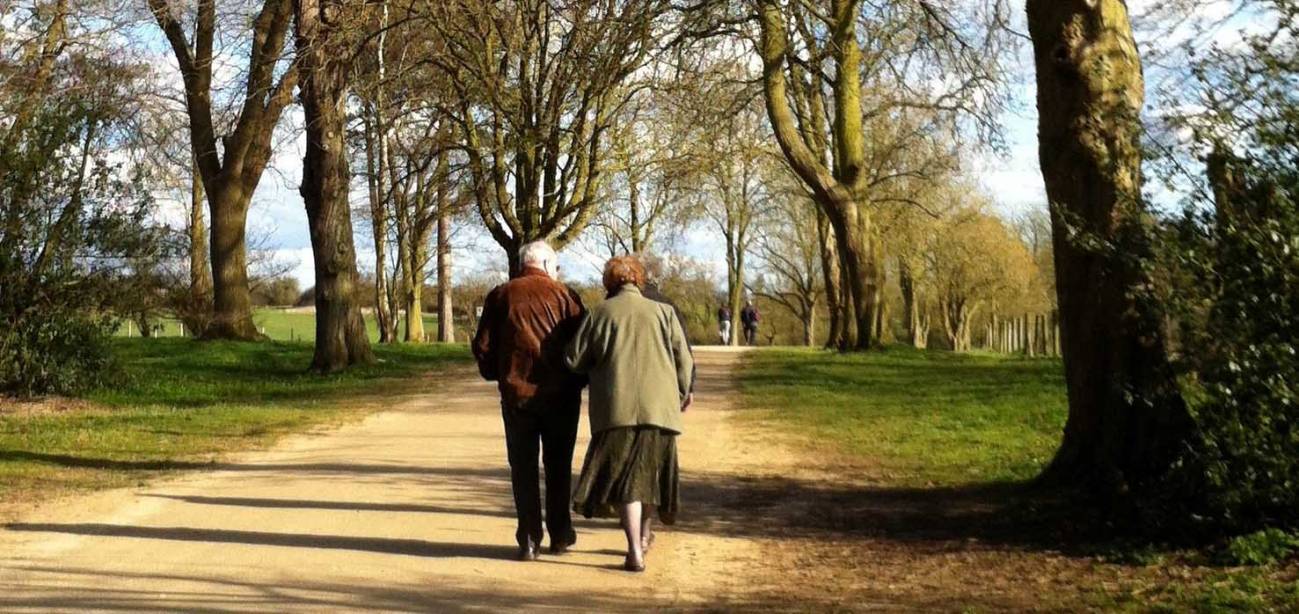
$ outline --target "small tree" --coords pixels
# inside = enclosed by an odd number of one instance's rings
[[[812,348],[816,343],[816,321],[818,309],[824,292],[820,253],[821,246],[816,217],[816,206],[809,198],[787,198],[772,209],[761,225],[762,233],[757,251],[766,284],[753,287],[755,294],[788,311],[801,323],[803,344]]]
[[[978,209],[971,209],[953,214],[933,237],[928,253],[928,267],[934,284],[939,319],[952,349],[961,352],[971,350],[971,324],[978,312],[995,299],[1019,295],[1025,292],[1034,274],[1034,267],[1030,256],[1024,246],[999,219]]]
[[[147,301],[159,293],[152,274],[158,261],[165,257],[162,231],[153,221],[154,208],[139,168],[109,162],[118,142],[113,138],[133,114],[128,104],[132,90],[146,74],[141,66],[114,60],[94,43],[99,36],[70,19],[66,1],[29,6],[34,19],[22,25],[21,36],[0,39],[0,57],[16,59],[0,63],[0,117],[0,164],[0,391],[26,395],[75,392],[102,383],[113,374],[107,340],[120,315],[137,311],[136,300]]]

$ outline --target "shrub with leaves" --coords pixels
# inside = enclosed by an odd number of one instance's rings
[[[0,115],[0,234],[0,393],[22,394],[69,393],[102,383],[112,373],[107,336],[112,328],[112,314],[128,313],[132,302],[149,295],[147,273],[163,255],[161,230],[154,220],[154,206],[139,169],[124,161],[129,144],[124,135],[132,114],[133,87],[142,77],[140,66],[119,62],[100,49],[76,39],[80,28],[60,5],[39,5],[29,20],[17,24],[20,36],[0,39]]]
[[[1197,434],[1189,443],[1179,471],[1196,473],[1177,483],[1199,484],[1199,513],[1212,525],[1237,531],[1267,526],[1299,527],[1299,359],[1295,345],[1299,337],[1299,209],[1293,197],[1299,184],[1290,176],[1234,159],[1230,171],[1215,180],[1217,198],[1215,211],[1190,213],[1169,229],[1161,250],[1171,280],[1165,296],[1179,342],[1178,365],[1183,373]]]

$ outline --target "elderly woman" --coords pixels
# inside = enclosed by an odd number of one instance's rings
[[[681,415],[691,403],[690,389],[693,361],[681,323],[671,306],[644,298],[645,268],[634,256],[610,259],[604,270],[603,284],[609,294],[607,300],[590,311],[566,351],[566,363],[574,372],[590,375],[589,416],[592,437],[574,496],[574,510],[587,517],[612,515],[616,509],[629,544],[624,568],[630,571],[644,571],[644,556],[653,541],[652,520],[656,510],[664,524],[672,524],[678,508],[678,472],[676,437],[681,431]]]

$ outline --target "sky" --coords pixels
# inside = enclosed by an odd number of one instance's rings
[[[1034,209],[1045,207],[1046,197],[1037,157],[1034,77],[1029,45],[1025,44],[1012,69],[1015,78],[1011,90],[1011,108],[1002,119],[1006,147],[1001,154],[987,152],[979,153],[970,165],[1004,217],[1014,217]],[[292,272],[304,289],[314,284],[310,244],[305,213],[297,189],[301,176],[301,159],[304,142],[301,136],[281,147],[255,195],[249,221],[250,234],[273,234],[270,244],[279,258],[293,265]],[[480,232],[471,231],[460,235],[455,255],[458,275],[504,270],[504,253]],[[719,276],[724,275],[723,246],[719,236],[701,223],[699,227],[686,230],[672,254],[712,263]],[[600,257],[576,246],[561,254],[561,265],[567,277],[588,280],[598,276]],[[362,270],[373,270],[373,253],[368,228],[357,226],[358,263]],[[1129,0],[1134,12],[1138,14],[1155,0]],[[1204,11],[1218,11],[1226,3],[1210,0],[1204,4]],[[295,125],[301,125],[300,109],[292,108],[288,120]],[[1016,24],[1023,24],[1022,10],[1018,9]],[[1139,41],[1145,51],[1148,41]]]

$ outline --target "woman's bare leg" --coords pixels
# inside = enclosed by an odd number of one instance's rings
[[[653,529],[653,522],[656,506],[649,504],[644,504],[643,507],[640,534],[640,538],[643,554],[648,552],[652,543]]]
[[[620,513],[622,524],[628,543],[628,552],[627,559],[629,563],[643,565],[644,559],[640,536],[642,524],[642,515],[643,507],[641,502],[631,502],[620,506]]]

